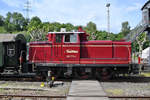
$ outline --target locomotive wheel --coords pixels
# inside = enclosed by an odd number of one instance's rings
[[[66,68],[63,70],[64,78],[69,79],[71,79],[73,77],[72,74],[72,68]]]
[[[96,70],[96,74],[95,74],[97,79],[100,80],[105,80],[103,81],[108,80],[112,77],[112,73],[111,69],[103,68],[97,68]]]
[[[61,69],[53,69],[51,70],[52,72],[52,76],[56,77],[54,78],[57,79],[64,76],[62,73],[63,70]]]
[[[51,76],[55,77],[55,79],[58,79],[59,77],[63,77],[62,73],[62,69],[57,69],[53,68],[55,69],[51,69]],[[37,78],[43,80],[48,80],[49,76],[48,78],[48,71],[41,71],[40,73],[39,71]]]
[[[46,80],[47,74],[47,72],[45,71],[40,71],[42,72],[38,72],[36,77],[34,78],[37,80],[43,81]]]
[[[93,71],[89,72],[85,72],[85,68],[79,68],[75,70],[75,78],[80,79],[90,79],[92,77],[92,73],[91,72]]]

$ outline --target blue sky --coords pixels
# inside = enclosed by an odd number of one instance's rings
[[[84,25],[84,26],[90,21],[94,21],[92,22],[96,23],[98,29],[101,30],[107,30],[107,17],[106,8],[105,6],[107,2],[111,2],[110,11],[111,19],[110,17],[111,28],[111,32],[118,33],[121,29],[121,23],[125,21],[129,21],[129,23],[132,28],[134,27],[141,21],[142,17],[141,12],[141,8],[144,4],[144,3],[148,1],[149,0],[29,0],[31,3],[31,7],[32,11],[30,13],[30,18],[34,16],[36,16],[40,17],[43,22],[47,21],[52,22],[68,23],[68,22],[73,24],[74,25]],[[26,16],[25,13],[24,8],[26,0],[0,0],[0,15],[6,16],[6,14],[8,11],[13,12],[19,12]]]

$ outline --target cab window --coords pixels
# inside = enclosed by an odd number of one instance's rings
[[[56,43],[61,43],[62,41],[62,36],[64,35],[60,34],[56,34]]]
[[[77,34],[66,34],[65,37],[64,42],[76,43],[77,41]]]

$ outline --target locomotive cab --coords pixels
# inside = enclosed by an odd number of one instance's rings
[[[77,31],[79,32],[49,32],[47,36],[48,40],[49,41],[41,42],[32,42],[30,43],[29,54],[29,62],[32,63],[44,63],[42,62],[49,63],[55,63],[59,64],[61,63],[70,64],[79,63],[80,57],[80,43],[85,40],[86,33],[82,31]],[[84,37],[83,40],[80,40],[81,38],[82,35]]]
[[[52,54],[52,58],[53,62],[57,63],[61,63],[61,61],[64,61],[64,63],[71,63],[78,62],[80,58],[80,39],[79,34],[83,33],[81,32],[58,32],[54,33],[52,32],[48,34],[49,42],[52,42],[52,49],[53,53]]]

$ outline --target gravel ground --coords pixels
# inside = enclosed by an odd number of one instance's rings
[[[113,82],[100,82],[100,83],[102,86],[105,92],[110,96],[150,96],[150,78],[137,77],[135,78],[131,78],[127,79],[125,78],[119,79],[115,81],[114,79]]]
[[[45,84],[44,82],[45,86],[43,87],[41,87],[41,83],[43,82],[22,82],[6,81],[0,81],[0,94],[10,94],[14,95],[12,94],[17,95],[37,95],[41,96],[39,95],[46,96],[65,96],[67,93],[68,95],[68,93],[70,86],[71,82],[63,82],[64,83],[63,86],[61,81],[57,82],[59,81],[55,82],[54,83],[55,86],[51,88],[49,88],[49,87],[46,82]]]
[[[60,84],[62,83],[61,81],[57,81],[54,83],[55,85],[54,87],[50,88],[49,87],[46,82],[44,87],[42,87],[40,86],[42,82],[24,82],[6,81],[0,81],[0,94],[5,94],[24,95],[29,95],[54,96],[64,96],[68,94],[71,83],[72,82],[64,82],[64,85]],[[112,96],[150,96],[150,78],[137,77],[133,77],[125,78],[121,77],[123,78],[114,79],[110,81],[100,82],[100,83],[104,90],[107,94],[107,95]],[[114,100],[120,100],[120,99],[111,99]],[[38,99],[41,100],[45,100],[43,99]],[[122,98],[121,100],[124,100]],[[19,99],[14,99],[17,100]],[[6,98],[5,100],[7,100]],[[60,100],[59,98],[58,100]],[[132,98],[131,100],[133,100]],[[136,98],[135,100],[137,100]]]

